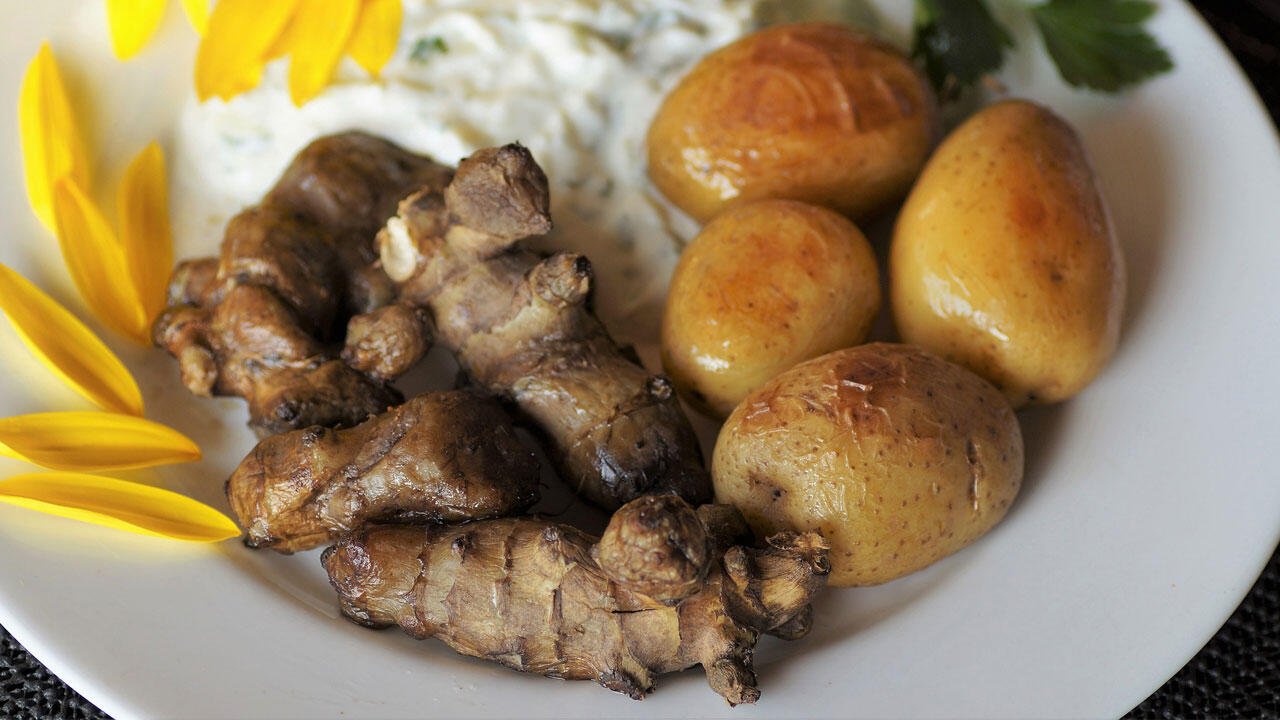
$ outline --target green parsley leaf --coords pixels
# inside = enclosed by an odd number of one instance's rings
[[[1156,11],[1156,4],[1143,0],[1049,0],[1030,9],[1049,53],[1063,78],[1069,85],[1109,92],[1115,92],[1172,69],[1173,63],[1168,54],[1141,25]]]
[[[412,62],[419,63],[425,63],[433,54],[443,54],[448,52],[448,47],[443,37],[439,36],[419,37],[414,44],[409,57]]]
[[[944,97],[953,97],[961,90],[1000,68],[1003,63],[1005,47],[1013,47],[1013,41],[1007,31],[995,21],[984,0],[915,0],[915,35],[913,55],[922,59],[929,78]]]

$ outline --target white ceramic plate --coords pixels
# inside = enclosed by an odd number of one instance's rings
[[[765,642],[758,655],[761,703],[729,711],[696,670],[665,679],[642,705],[595,686],[522,676],[392,632],[373,633],[340,619],[314,553],[288,558],[227,543],[212,547],[153,541],[0,506],[0,622],[57,674],[114,717],[544,717],[664,716],[1023,717],[1105,716],[1123,714],[1171,676],[1211,637],[1249,589],[1280,536],[1280,480],[1273,454],[1280,414],[1280,150],[1274,130],[1246,81],[1204,24],[1182,3],[1166,2],[1152,27],[1178,62],[1178,71],[1119,99],[1074,93],[1062,86],[1027,34],[1003,78],[1016,93],[1048,103],[1080,128],[1105,187],[1129,261],[1130,297],[1123,341],[1114,362],[1088,391],[1064,405],[1023,414],[1028,451],[1027,484],[1006,521],[974,546],[918,574],[878,588],[827,592],[820,600],[813,635],[796,643]],[[0,47],[0,96],[11,110],[0,114],[3,230],[0,258],[82,312],[50,237],[34,222],[23,195],[14,106],[22,70],[43,37],[53,39],[77,95],[89,100],[104,192],[130,155],[153,137],[169,140],[175,112],[188,95],[193,40],[174,9],[157,44],[126,66],[109,59],[101,1],[7,3]],[[224,507],[222,480],[251,444],[239,400],[199,401],[182,390],[167,355],[115,343],[142,383],[151,415],[197,438],[208,458],[200,464],[131,474]],[[3,414],[84,407],[83,401],[51,380],[0,322],[6,380],[0,392]],[[901,34],[909,3],[885,3]],[[206,254],[214,248],[179,247],[183,254]],[[29,470],[6,460],[3,474]]]

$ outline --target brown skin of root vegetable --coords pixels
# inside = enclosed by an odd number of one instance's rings
[[[397,285],[399,303],[428,309],[436,324],[437,341],[453,351],[465,372],[485,391],[511,401],[540,432],[561,475],[581,496],[608,510],[644,494],[672,492],[697,505],[712,496],[697,440],[666,378],[649,374],[613,341],[590,309],[592,270],[587,258],[565,252],[546,258],[522,247],[518,241],[550,230],[547,179],[525,147],[511,145],[478,152],[461,163],[452,182],[443,191],[430,185],[407,198],[379,236],[382,266]],[[356,366],[370,371],[379,365],[376,356],[349,346],[348,353],[366,358]]]
[[[405,195],[422,187],[443,187],[452,176],[452,170],[361,132],[319,138],[301,151],[260,205],[245,210],[228,223],[219,257],[184,262],[176,268],[169,288],[169,306],[152,327],[154,341],[178,359],[184,384],[194,395],[236,395],[249,401],[250,424],[261,436],[312,425],[352,426],[402,399],[376,371],[367,376],[344,364],[335,351],[350,316],[375,310],[393,300],[394,287],[377,266],[371,240]],[[417,330],[418,343],[429,341],[429,326]],[[394,371],[400,368],[393,357],[384,363]]]
[[[246,534],[245,544],[290,553],[318,547],[373,521],[456,522],[521,513],[538,499],[539,465],[535,455],[519,442],[509,419],[496,401],[464,391],[426,393],[348,430],[335,430],[317,426],[276,435],[261,441],[232,474],[225,487],[230,504]]]
[[[774,536],[763,549],[733,546],[725,553],[691,507],[677,498],[641,498],[618,509],[601,539],[537,517],[491,520],[450,527],[370,526],[325,551],[322,560],[347,618],[370,627],[398,626],[415,638],[437,637],[459,653],[494,661],[513,669],[567,679],[591,680],[638,700],[652,690],[657,676],[702,664],[711,687],[733,705],[759,699],[751,658],[761,632],[796,638],[809,627],[811,597],[824,586],[829,569],[826,543],[818,533],[785,533]],[[657,587],[667,594],[663,600],[645,594],[640,589]]]
[[[378,380],[390,381],[411,369],[426,353],[430,348],[434,325],[429,313],[423,308],[401,303],[394,303],[365,314],[354,316],[349,322],[346,337],[346,345],[342,352],[342,359],[350,366]]]
[[[610,578],[638,593],[645,595],[666,605],[673,605],[697,591],[704,581],[710,563],[713,546],[706,527],[695,510],[678,497],[671,495],[641,497],[628,504],[626,513],[619,513],[601,538],[591,549],[591,556]]]

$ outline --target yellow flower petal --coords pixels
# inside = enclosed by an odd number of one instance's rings
[[[289,88],[292,102],[299,107],[316,96],[327,86],[346,47],[360,10],[360,0],[308,0],[300,5],[292,22],[298,37],[290,48]]]
[[[123,250],[116,236],[97,207],[74,182],[65,178],[55,183],[53,200],[56,230],[65,263],[86,304],[108,326],[143,345],[150,345],[148,320],[129,273]]]
[[[299,25],[295,22],[288,22],[264,55],[263,60],[265,64],[289,54],[294,46],[300,41],[300,34]]]
[[[382,68],[392,57],[398,45],[402,18],[402,0],[364,0],[360,15],[347,47],[346,52],[363,68],[374,77],[378,76]]]
[[[113,50],[119,59],[126,60],[134,56],[142,49],[155,33],[163,17],[167,0],[106,0],[107,16]]]
[[[195,461],[201,458],[200,449],[189,439],[172,428],[132,415],[100,412],[53,412],[25,415],[0,419],[0,454],[52,469],[86,471],[131,469]]]
[[[21,85],[19,104],[20,131],[27,191],[32,208],[41,221],[52,230],[54,226],[52,203],[53,185],[60,177],[69,176],[84,186],[88,186],[91,173],[85,146],[76,125],[64,84],[49,45],[45,42],[27,69]]]
[[[147,321],[151,323],[164,307],[167,281],[173,266],[172,234],[170,225],[164,155],[159,145],[153,142],[133,159],[123,178],[118,199],[118,214],[120,225],[120,238],[129,272],[144,308]]]
[[[208,0],[182,0],[182,4],[189,21],[198,34],[204,35],[207,29],[209,13]]]
[[[115,412],[142,416],[144,408],[139,387],[125,366],[100,339],[71,313],[12,269],[0,264],[0,307],[7,316],[20,337],[35,355],[69,386],[102,408]]]
[[[195,70],[195,86],[198,99],[202,101],[214,96],[227,100],[257,85],[266,55],[283,30],[299,4],[299,0],[219,0],[213,7],[205,34],[198,49]]]
[[[239,529],[231,519],[213,508],[179,494],[146,485],[105,477],[76,473],[56,472],[23,475],[0,481],[0,501],[54,515],[135,533],[193,542],[215,542],[239,536]]]

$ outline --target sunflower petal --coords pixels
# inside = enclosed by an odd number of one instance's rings
[[[402,0],[364,0],[360,15],[345,52],[372,76],[377,77],[381,70],[394,54],[398,45],[402,18]]]
[[[320,93],[329,82],[346,47],[360,10],[360,0],[310,0],[300,5],[293,22],[298,37],[290,48],[289,89],[293,103],[300,107]]]
[[[63,81],[50,47],[46,42],[28,66],[21,85],[19,104],[19,118],[26,184],[29,200],[36,215],[50,229],[54,228],[52,204],[53,185],[61,177],[70,176],[83,186],[88,186],[91,173],[87,153],[77,128]]]
[[[52,469],[86,471],[131,469],[195,461],[201,458],[200,450],[192,441],[172,428],[132,415],[100,412],[53,412],[18,416],[0,419],[0,454]]]
[[[167,0],[106,0],[107,16],[113,50],[119,59],[126,60],[137,54],[153,36],[158,28],[163,16]]]
[[[272,47],[299,5],[299,0],[219,0],[213,7],[206,30],[198,49],[195,70],[195,86],[198,99],[202,101],[214,96],[227,100],[257,85],[268,50]]]
[[[291,21],[284,27],[263,56],[264,64],[288,55],[296,44],[300,41],[299,24],[295,21]]]
[[[56,230],[65,263],[86,304],[108,326],[143,345],[150,345],[148,320],[129,273],[123,250],[115,234],[97,207],[74,182],[65,178],[55,183],[53,200]]]
[[[144,308],[147,321],[151,321],[164,309],[167,280],[173,264],[172,234],[170,225],[164,155],[159,145],[153,142],[133,159],[123,177],[118,199],[118,214],[120,225],[120,238],[129,272]]]
[[[0,264],[0,307],[7,316],[20,337],[35,355],[69,386],[104,409],[141,416],[144,409],[139,387],[125,366],[100,339],[71,313],[12,269]]]
[[[182,4],[189,21],[198,34],[204,35],[207,29],[209,13],[208,0],[182,0]]]
[[[21,475],[0,481],[0,501],[54,515],[135,533],[191,542],[215,542],[238,536],[240,532],[234,521],[212,507],[171,491],[107,477],[66,472]]]

